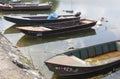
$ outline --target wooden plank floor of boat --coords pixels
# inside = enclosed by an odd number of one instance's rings
[[[47,62],[52,63],[64,65],[75,66],[87,66],[100,65],[108,63],[113,62],[117,60],[120,60],[120,51],[114,51],[116,52],[107,53],[96,57],[90,58],[88,58],[84,60],[78,58],[74,56],[69,56],[63,55],[57,56],[53,58],[48,60]]]
[[[115,59],[115,58],[120,60],[120,51],[113,51],[115,52],[108,53],[98,56],[91,58],[85,59],[86,62],[91,62],[89,63],[96,62],[105,61],[106,59],[106,61],[110,59]]]
[[[26,26],[28,27],[16,27],[19,29],[32,31],[47,31],[52,30],[52,29],[45,27],[42,26],[38,27],[30,26]]]

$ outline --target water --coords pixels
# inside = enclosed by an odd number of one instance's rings
[[[34,63],[48,79],[52,78],[53,79],[77,79],[84,78],[80,76],[70,77],[59,77],[55,75],[53,75],[53,73],[49,71],[44,63],[45,60],[57,54],[62,53],[71,49],[68,48],[80,48],[97,44],[115,40],[119,40],[120,38],[119,33],[120,35],[120,26],[119,28],[120,22],[120,15],[119,17],[120,12],[119,5],[120,1],[119,0],[113,1],[115,0],[91,0],[93,1],[87,0],[54,0],[55,1],[51,0],[54,3],[53,10],[49,11],[41,12],[42,11],[32,12],[25,12],[27,11],[20,13],[22,12],[0,12],[1,17],[0,22],[0,29],[4,34],[13,44],[18,46],[23,53],[29,57],[31,54],[32,59]],[[32,37],[25,35],[22,33],[20,33],[15,27],[18,25],[14,25],[14,23],[9,22],[3,19],[2,15],[14,15],[18,16],[35,15],[44,15],[54,12],[58,14],[70,14],[63,11],[64,10],[73,10],[74,12],[73,14],[79,11],[81,11],[81,18],[87,18],[91,19],[98,20],[102,17],[105,17],[106,20],[108,20],[109,26],[103,26],[99,28],[96,28],[95,31],[91,29],[83,30],[85,31],[75,32],[71,34],[66,34],[55,36],[43,38],[37,37]],[[94,79],[99,79],[103,78],[109,71],[105,73],[105,75],[103,75],[104,70],[101,74],[91,77]],[[93,74],[88,74],[90,75],[86,75],[90,78],[92,78],[88,76]],[[41,2],[44,2],[44,0],[41,0]]]

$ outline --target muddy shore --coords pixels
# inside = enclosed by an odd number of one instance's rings
[[[4,36],[4,35],[0,33],[0,79],[45,79],[41,73],[40,74],[39,70],[35,69],[33,64],[32,63],[27,57],[23,56],[23,55],[20,51],[16,46],[12,46],[14,45],[5,37]]]

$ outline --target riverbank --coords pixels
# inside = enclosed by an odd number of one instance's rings
[[[38,73],[40,72],[34,68],[34,66],[30,60],[29,60],[24,56],[23,55],[17,47],[12,45],[12,44],[8,39],[3,36],[5,35],[0,34],[0,79],[44,79],[42,75],[43,74]]]

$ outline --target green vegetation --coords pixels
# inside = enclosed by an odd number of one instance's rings
[[[32,63],[29,62],[31,61],[27,59],[23,62],[28,65]]]

